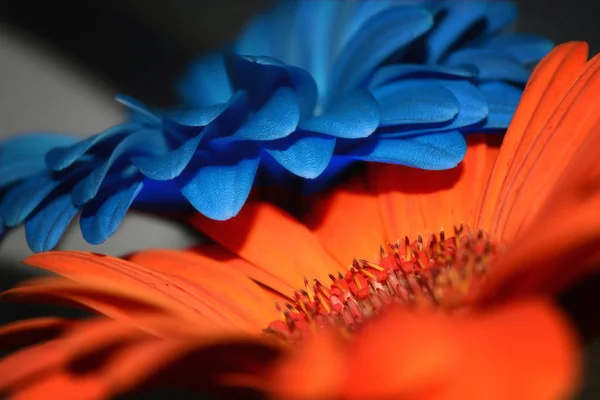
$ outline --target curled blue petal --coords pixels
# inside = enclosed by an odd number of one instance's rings
[[[478,88],[473,84],[467,81],[445,80],[434,80],[439,84],[449,90],[459,103],[459,112],[449,123],[439,124],[431,127],[425,126],[417,127],[409,125],[405,128],[400,125],[395,125],[388,128],[383,128],[382,131],[386,137],[397,137],[415,135],[431,134],[442,131],[451,131],[466,128],[481,123],[487,118],[489,111],[489,107],[486,99]]]
[[[441,170],[453,168],[461,162],[466,152],[466,142],[462,134],[455,131],[403,138],[372,138],[349,154],[357,160],[404,165],[421,169],[436,170]]]
[[[252,115],[230,136],[225,139],[248,140],[276,140],[287,136],[296,130],[300,119],[300,115],[301,111],[298,96],[294,91],[287,87],[281,87],[274,91],[267,101]]]
[[[380,115],[379,106],[376,100],[371,93],[365,90],[357,90],[333,105],[323,114],[302,122],[298,127],[299,129],[310,132],[314,132],[344,138],[363,138],[372,134],[380,124]]]
[[[131,111],[140,115],[144,117],[145,120],[156,123],[160,123],[160,118],[151,110],[145,105],[141,102],[137,100],[132,97],[122,94],[118,94],[115,98],[116,101],[126,107]]]
[[[339,32],[338,45],[342,49],[348,42],[353,39],[356,35],[372,17],[394,7],[401,5],[400,1],[394,0],[379,0],[375,1],[341,1],[340,3],[350,4],[350,13],[346,14],[346,18]]]
[[[308,179],[303,182],[302,189],[303,194],[307,196],[320,192],[328,187],[331,187],[338,177],[352,165],[357,161],[354,158],[345,156],[336,156],[334,153],[326,170],[317,177],[313,179]]]
[[[487,99],[489,106],[489,111],[488,116],[484,124],[472,129],[478,132],[488,129],[493,130],[500,130],[509,125],[515,112],[521,97],[522,91],[514,86],[503,82],[491,82],[482,84],[480,87],[483,94]]]
[[[230,82],[225,69],[224,57],[222,54],[214,53],[193,62],[189,67],[186,76],[178,83],[177,88],[180,95],[190,106],[197,108],[209,107],[216,104],[226,103],[233,92]]]
[[[310,74],[301,68],[287,65],[278,60],[262,56],[258,57],[232,55],[227,58],[226,63],[231,81],[235,90],[246,90],[249,94],[249,103],[251,108],[258,109],[270,98],[274,90],[282,86],[292,88],[296,93],[302,116],[305,117],[311,115],[315,107],[317,99],[317,86]]]
[[[243,149],[231,147],[227,154],[211,155],[205,152],[194,158],[183,173],[174,180],[187,200],[201,213],[212,219],[219,220],[225,220],[233,217],[238,214],[249,195],[260,161],[259,150],[247,146]]]
[[[282,166],[289,171],[298,176],[308,179],[313,179],[320,175],[328,166],[334,151],[336,141],[335,137],[311,132],[297,132],[293,136],[264,144],[264,149]]]
[[[52,176],[46,173],[40,173],[22,181],[16,186],[12,188],[4,195],[0,204],[0,214],[4,220],[7,226],[12,227],[19,225],[25,221],[38,205],[42,203],[47,196],[60,184],[60,181],[52,179]]]
[[[433,25],[433,17],[426,9],[407,7],[394,7],[379,13],[368,20],[352,38],[344,49],[335,65],[332,83],[336,91],[335,100],[339,98],[362,83],[374,69],[378,65],[393,53],[402,48],[429,30]]]
[[[194,212],[195,210],[188,201],[181,193],[177,185],[174,180],[160,181],[149,179],[144,179],[142,189],[135,198],[135,208],[148,211],[157,212],[162,212],[166,209],[177,212]]]
[[[381,108],[381,126],[425,124],[437,124],[450,121],[456,117],[460,109],[460,103],[450,90],[438,82],[431,80],[407,80],[396,82],[376,88],[373,93]]]
[[[227,102],[222,104],[215,104],[201,108],[179,110],[167,114],[165,120],[163,121],[167,126],[170,124],[176,128],[197,128],[206,126],[220,116],[228,106]]]
[[[84,238],[88,243],[95,244],[100,244],[105,242],[107,238],[113,235],[116,231],[134,200],[143,187],[143,182],[141,177],[135,175],[130,177],[125,177],[103,188],[100,194],[84,206],[80,220],[80,228]]]
[[[43,171],[46,169],[45,158],[46,153],[56,146],[67,146],[77,141],[77,139],[71,136],[51,133],[33,133],[16,136],[0,143],[0,190],[11,184]]]
[[[508,1],[490,1],[486,3],[486,33],[494,33],[516,22],[518,15],[518,9],[515,3]]]
[[[335,33],[336,24],[331,22],[339,17],[339,13],[344,6],[344,2],[336,0],[322,0],[318,1],[308,1],[298,2],[295,12],[295,18],[292,35],[298,38],[297,48],[298,56],[297,66],[306,70],[312,75],[318,87],[324,88],[328,86],[330,67],[333,55],[333,51],[334,41],[332,40]]]
[[[405,64],[394,64],[379,68],[375,73],[369,83],[369,88],[375,88],[400,79],[415,78],[421,79],[428,78],[445,78],[468,79],[474,77],[474,74],[469,70],[441,65],[433,65]]]
[[[276,8],[254,16],[250,20],[235,45],[235,52],[239,54],[261,55],[268,57],[278,57],[272,45],[273,39],[268,33],[272,27],[272,24],[279,19],[279,10],[276,5]],[[285,36],[285,30],[289,29],[289,24],[281,32],[282,36]],[[294,2],[289,2],[293,4]]]
[[[450,66],[461,67],[475,71],[479,80],[481,81],[500,80],[525,84],[529,77],[529,69],[509,55],[485,49],[466,49],[455,52],[447,58],[446,64]]]
[[[169,180],[179,176],[189,163],[194,155],[203,136],[199,135],[185,141],[183,145],[176,149],[162,154],[148,155],[133,157],[131,161],[139,170],[142,174],[151,179],[158,180]]]
[[[530,65],[537,62],[551,51],[554,46],[553,42],[546,38],[538,35],[530,34],[514,33],[490,37],[483,45],[483,48],[499,51],[509,54],[521,63],[525,65]]]
[[[53,199],[44,205],[30,218],[26,221],[25,225],[26,239],[29,246],[34,252],[41,252],[48,251],[55,247],[61,238],[74,217],[79,212],[79,208],[73,205],[68,194],[64,194]]]
[[[487,3],[483,2],[467,1],[469,2],[458,1],[456,2],[447,2],[447,8],[442,13],[441,19],[429,35],[427,42],[427,59],[428,63],[435,63],[444,57],[453,46],[479,21],[483,21],[487,15]]]
[[[105,146],[108,148],[113,147],[115,142],[119,142],[123,137],[139,129],[141,125],[135,124],[122,124],[110,128],[85,140],[80,141],[69,146],[64,146],[56,147],[47,152],[45,160],[49,169],[57,171],[63,170],[69,167],[88,151],[95,146]]]
[[[75,205],[81,205],[87,202],[95,196],[98,192],[108,171],[119,158],[128,153],[134,153],[151,154],[158,151],[164,150],[164,141],[159,131],[153,130],[142,130],[129,136],[121,141],[104,161],[94,168],[85,178],[81,180],[73,187],[72,194],[72,200]]]

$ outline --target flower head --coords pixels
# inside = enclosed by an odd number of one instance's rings
[[[219,222],[197,213],[190,221],[217,242],[186,250],[151,250],[134,254],[127,260],[80,252],[50,252],[32,256],[25,262],[63,275],[11,289],[2,296],[14,299],[48,299],[80,305],[104,316],[86,321],[30,320],[2,328],[0,342],[36,343],[0,361],[0,389],[24,397],[60,390],[74,398],[97,398],[161,384],[207,390],[249,388],[288,399],[341,398],[424,398],[555,399],[573,394],[579,374],[578,341],[568,321],[550,297],[591,271],[600,254],[599,186],[600,172],[596,154],[600,114],[595,99],[600,88],[600,56],[586,63],[588,46],[580,42],[558,46],[535,70],[502,145],[487,136],[471,135],[465,160],[454,170],[430,171],[370,163],[367,175],[356,176],[330,192],[322,193],[302,222],[267,202],[251,201],[236,218]],[[78,365],[88,366],[84,373],[73,368]]]
[[[14,152],[15,156],[2,157],[0,217],[3,229],[25,223],[28,243],[35,252],[53,248],[74,216],[81,212],[80,227],[87,242],[101,243],[114,233],[132,203],[140,207],[191,206],[211,219],[224,220],[236,216],[245,203],[255,182],[266,185],[276,183],[299,185],[311,193],[321,189],[356,160],[389,163],[436,170],[455,167],[464,157],[466,147],[463,134],[471,132],[502,132],[509,123],[531,68],[552,46],[543,38],[506,32],[517,15],[514,3],[491,1],[458,2],[446,1],[280,1],[273,9],[253,19],[229,50],[203,58],[194,64],[180,88],[187,103],[178,110],[155,111],[128,97],[118,97],[132,114],[128,121],[82,141],[50,135],[40,142],[39,135],[21,136],[0,145],[3,154]],[[28,151],[27,159],[17,156]]]

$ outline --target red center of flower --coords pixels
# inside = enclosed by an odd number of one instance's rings
[[[475,231],[462,225],[454,230],[454,236],[447,238],[443,230],[438,234],[432,234],[425,243],[420,235],[412,242],[407,238],[388,244],[390,251],[386,252],[382,246],[379,261],[355,259],[345,274],[329,275],[332,282],[329,287],[315,279],[312,286],[305,277],[305,288],[294,292],[293,301],[285,303],[285,308],[276,303],[277,308],[282,314],[282,319],[271,322],[264,332],[289,342],[296,342],[306,335],[328,326],[338,326],[351,333],[371,317],[378,314],[388,305],[399,304],[408,307],[437,307],[452,309],[459,307],[466,294],[481,281],[490,263],[499,254],[499,247],[483,230]]]

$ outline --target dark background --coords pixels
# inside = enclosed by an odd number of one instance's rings
[[[268,6],[269,0],[50,0],[0,0],[0,25],[8,26],[29,40],[39,43],[66,60],[78,66],[116,92],[124,92],[155,106],[167,106],[174,103],[173,82],[183,71],[189,61],[198,55],[216,48],[235,35],[250,15]],[[542,34],[558,43],[573,40],[587,40],[592,55],[600,51],[600,25],[597,21],[600,11],[600,0],[517,0],[521,11],[518,27],[519,31]],[[589,374],[583,399],[600,399],[600,343],[588,355]],[[46,307],[33,307],[0,305],[0,322],[39,312]],[[28,274],[18,275],[19,268],[0,268],[0,290],[10,287]]]

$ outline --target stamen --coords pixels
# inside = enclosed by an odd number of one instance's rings
[[[349,334],[390,305],[397,304],[407,307],[439,307],[449,311],[461,306],[464,298],[484,277],[488,267],[500,251],[497,243],[489,239],[487,233],[482,230],[475,231],[462,225],[453,228],[454,236],[447,237],[443,228],[437,234],[429,235],[427,242],[420,234],[412,243],[407,236],[401,241],[386,244],[392,253],[386,254],[384,247],[380,245],[380,260],[372,261],[354,258],[345,275],[340,272],[329,274],[332,284],[328,287],[316,280],[310,286],[308,278],[304,277],[304,288],[294,292],[293,303],[284,302],[285,310],[276,302],[276,308],[282,315],[282,320],[272,322],[264,331],[288,342],[294,342],[327,326],[336,326]]]

